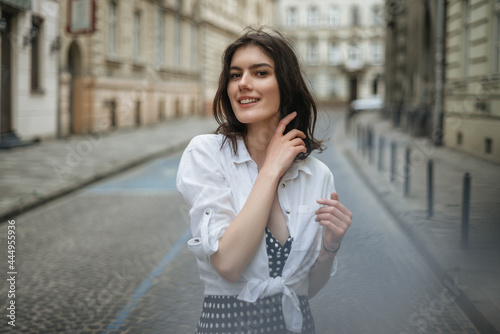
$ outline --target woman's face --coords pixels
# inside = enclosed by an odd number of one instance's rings
[[[251,45],[247,45],[239,48],[234,54],[231,61],[227,91],[235,115],[240,122],[248,125],[252,124],[273,125],[269,123],[279,121],[280,96],[278,83],[275,73],[275,64],[273,60],[263,52],[259,46]]]

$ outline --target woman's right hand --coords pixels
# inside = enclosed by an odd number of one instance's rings
[[[304,141],[302,140],[306,138],[306,136],[301,130],[293,129],[286,134],[283,134],[288,124],[297,116],[297,112],[294,111],[282,119],[279,123],[268,146],[266,156],[262,170],[265,170],[271,173],[277,173],[277,177],[281,177],[286,171],[299,153],[306,153],[307,151]]]

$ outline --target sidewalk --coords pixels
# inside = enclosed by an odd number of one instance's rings
[[[143,126],[139,128],[128,128],[82,136],[74,136],[66,140],[51,140],[32,146],[0,151],[0,222],[56,198],[62,196],[93,182],[120,172],[154,158],[183,149],[195,135],[214,132],[217,126],[213,118],[191,117],[181,119],[169,120],[159,124]]]
[[[426,139],[412,137],[392,127],[388,121],[382,119],[378,113],[368,112],[356,116],[347,130],[349,132],[343,144],[345,154],[387,208],[397,219],[410,240],[414,242],[433,269],[438,279],[452,290],[450,282],[459,287],[457,302],[482,333],[493,333],[500,332],[500,166],[445,147],[435,147]],[[470,214],[468,244],[466,248],[461,248],[462,197],[463,180],[465,172],[470,173],[471,181]],[[430,158],[434,162],[434,215],[428,219],[427,202],[427,162]],[[363,150],[357,130],[371,128],[373,132],[373,149],[371,157],[367,148]],[[407,147],[411,148],[409,175],[409,193],[404,197],[404,174],[405,152]],[[391,142],[397,143],[396,166],[395,181],[391,182]],[[445,306],[447,299],[436,295],[436,305]],[[379,160],[379,137],[384,137],[382,157]]]

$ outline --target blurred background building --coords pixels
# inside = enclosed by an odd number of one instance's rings
[[[448,146],[453,147],[483,158],[500,163],[500,0],[448,0],[446,10],[446,59],[444,107],[444,143]]]
[[[439,145],[443,144],[491,161],[500,162],[500,1],[496,0],[423,0],[410,1],[386,0],[387,29],[386,50],[386,78],[385,115],[392,120],[393,124],[417,136],[427,136]]]
[[[227,44],[248,24],[273,24],[273,1],[261,0],[235,0],[213,1],[189,0],[166,0],[158,1],[148,0],[108,1],[74,0],[61,3],[61,11],[68,15],[61,15],[60,30],[62,38],[61,61],[61,121],[60,130],[62,135],[106,130],[111,128],[137,126],[183,115],[209,113],[216,86],[222,52]]]
[[[377,96],[383,96],[384,88],[384,42],[385,38],[384,11],[384,2],[380,0],[314,0],[310,1],[292,0],[279,0],[277,15],[277,22],[279,26],[294,43],[300,54],[313,89],[318,100],[323,103],[334,104],[344,104],[356,99]]]
[[[383,114],[395,125],[416,136],[428,136],[438,145],[443,144],[492,161],[500,162],[500,0],[322,0],[126,0],[0,0],[1,72],[0,148],[25,145],[39,138],[51,138],[161,122],[171,118],[197,114],[209,115],[216,88],[222,51],[247,24],[277,26],[294,42],[318,101],[328,106],[343,105],[355,100],[376,96],[384,98]]]
[[[59,2],[52,0],[0,0],[1,63],[0,102],[0,126],[1,130],[0,147],[9,148],[29,144],[34,138],[55,136],[57,129],[58,73],[58,28]]]

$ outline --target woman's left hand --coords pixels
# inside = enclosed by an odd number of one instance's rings
[[[336,192],[332,192],[330,199],[323,198],[316,201],[322,205],[315,213],[317,216],[315,220],[325,227],[323,245],[332,251],[339,248],[341,241],[351,224],[352,214],[344,205],[339,202],[338,194]]]

